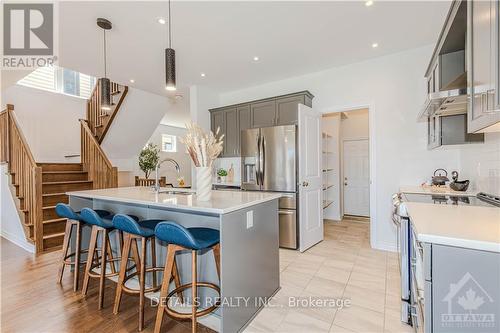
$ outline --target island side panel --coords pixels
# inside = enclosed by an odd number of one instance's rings
[[[223,302],[221,310],[222,321],[221,326],[221,332],[238,332],[252,319],[263,304],[259,302],[263,299],[271,297],[279,288],[279,254],[278,199],[270,201],[221,216],[221,294]],[[253,219],[253,226],[249,223],[247,219]],[[248,304],[243,300],[249,300]]]

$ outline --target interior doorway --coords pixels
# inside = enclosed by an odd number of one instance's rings
[[[339,221],[346,216],[362,221],[369,221],[370,213],[370,177],[371,173],[370,156],[370,141],[369,108],[364,108],[329,113],[323,115],[323,182],[324,218],[328,220]]]

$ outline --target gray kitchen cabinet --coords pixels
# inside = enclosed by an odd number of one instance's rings
[[[224,157],[232,157],[239,156],[239,145],[240,139],[239,120],[238,111],[236,107],[226,109],[224,113],[225,117],[225,129],[224,152]]]
[[[216,130],[219,129],[219,135],[225,134],[225,128],[226,130],[225,121],[225,114],[224,110],[217,110],[219,111],[212,112],[211,115],[211,130],[214,134],[218,131]],[[224,154],[224,149],[222,153],[221,154],[221,158]],[[224,138],[224,145],[226,142],[226,138]]]
[[[440,120],[438,116],[432,116],[428,117],[428,149],[433,149],[440,146],[441,144],[441,139],[440,132],[441,134],[440,125]]]
[[[211,115],[211,130],[215,133],[219,126],[221,133],[225,134],[223,151],[220,157],[233,157],[240,156],[240,135],[242,130],[253,128],[265,127],[281,125],[292,125],[297,124],[298,116],[298,104],[303,104],[312,107],[312,99],[315,97],[308,91],[300,92],[233,105],[209,110]]]
[[[468,132],[489,131],[500,131],[500,57],[500,35],[499,2],[495,0],[485,1],[475,1],[467,1],[468,9],[467,33],[468,67],[468,88],[471,97],[469,101],[468,120]]]
[[[274,126],[276,123],[276,99],[266,101],[254,103],[251,104],[251,127],[254,128]]]
[[[305,96],[303,95],[288,97],[277,99],[276,104],[277,108],[276,113],[276,121],[277,125],[288,125],[297,124],[298,118],[298,104],[305,104]]]
[[[239,131],[245,130],[251,128],[251,114],[250,105],[244,105],[242,106],[238,106],[237,109],[239,116]]]
[[[500,253],[432,244],[432,259],[430,264],[432,268],[432,279],[426,283],[424,288],[432,290],[425,290],[424,300],[426,309],[430,309],[431,318],[425,318],[432,330],[427,332],[437,333],[482,332],[499,332],[500,328],[500,307],[498,303],[500,296]]]

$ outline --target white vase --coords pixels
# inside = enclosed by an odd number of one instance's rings
[[[211,199],[212,185],[212,176],[211,167],[196,167],[196,185],[197,201],[208,201]]]

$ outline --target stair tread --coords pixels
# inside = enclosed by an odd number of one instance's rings
[[[84,173],[89,173],[86,171],[78,171],[74,170],[76,171],[43,171],[42,174],[67,174]]]
[[[53,209],[57,206],[56,205],[52,205],[50,206],[45,206],[41,208],[43,209]]]
[[[78,163],[64,162],[43,162],[41,163],[36,163],[39,165],[82,165],[82,163]]]
[[[43,238],[44,240],[63,236],[66,234],[63,232],[59,233],[56,233],[48,235],[44,235]]]
[[[62,193],[54,193],[42,194],[42,198],[44,196],[55,196],[66,195],[66,193],[64,192],[60,192]]]
[[[69,184],[86,183],[92,183],[92,181],[90,180],[80,180],[76,181],[65,181],[47,182],[43,182],[42,185],[48,185],[65,184]]]

